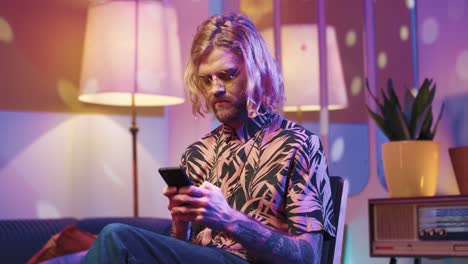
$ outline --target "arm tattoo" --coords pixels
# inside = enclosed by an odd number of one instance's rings
[[[308,243],[308,242],[304,240],[300,240],[299,243],[300,248],[303,259],[308,260],[315,260],[317,257],[314,250],[313,246]]]
[[[290,256],[293,252],[297,252],[298,250],[297,244],[294,243],[296,242],[292,239],[283,235],[273,232],[269,238],[266,241],[264,246],[265,250],[270,250],[273,254],[274,255],[283,257],[287,257]]]
[[[322,239],[313,239],[306,237],[314,234],[307,234],[303,237],[295,237],[272,230],[259,223],[249,219],[238,219],[231,222],[233,228],[229,229],[228,233],[236,240],[248,249],[249,253],[256,258],[271,263],[320,263],[320,254]]]
[[[237,232],[239,236],[246,240],[253,241],[263,240],[264,242],[267,238],[267,237],[256,230],[255,231],[255,226],[250,225],[240,221],[234,221],[236,222],[238,227]]]

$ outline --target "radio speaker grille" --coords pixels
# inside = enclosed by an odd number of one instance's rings
[[[417,233],[416,230],[416,224],[414,212],[414,209],[412,205],[398,205],[393,204],[389,205],[375,205],[374,216],[375,222],[374,228],[375,240],[391,240],[414,239]]]

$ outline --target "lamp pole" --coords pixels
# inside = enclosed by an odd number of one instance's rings
[[[133,91],[131,94],[131,104],[132,120],[131,124],[130,131],[132,135],[132,155],[133,159],[132,163],[133,175],[133,209],[134,217],[139,217],[138,206],[139,206],[138,199],[138,175],[137,152],[137,138],[138,128],[136,122],[136,114],[135,93],[138,92],[138,60],[139,52],[138,48],[139,42],[139,0],[135,0],[135,24],[134,53],[134,76]]]
[[[319,91],[320,101],[319,99],[320,107],[320,134],[324,150],[328,159],[329,141],[328,137],[329,133],[329,129],[328,92],[328,80],[327,76],[328,70],[327,51],[327,47],[326,42],[327,38],[326,29],[325,0],[318,0],[317,3],[318,27],[318,36],[319,58]]]
[[[130,130],[132,137],[132,162],[133,196],[133,213],[134,217],[138,217],[139,215],[138,204],[139,206],[138,199],[138,173],[137,150],[137,134],[139,129],[138,128],[136,122],[136,114],[135,99],[135,95],[133,92],[131,98],[132,102],[131,107],[132,116],[132,120]]]

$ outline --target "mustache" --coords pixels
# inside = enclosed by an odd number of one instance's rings
[[[213,100],[213,104],[221,102],[231,102],[233,101],[228,98],[217,98]]]

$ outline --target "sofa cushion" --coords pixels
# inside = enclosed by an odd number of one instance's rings
[[[57,257],[72,253],[74,253],[89,249],[95,240],[97,236],[87,232],[81,230],[74,225],[70,225],[65,227],[62,231],[57,234],[53,235],[49,241],[43,246],[41,250],[36,253],[26,264],[34,264]]]

